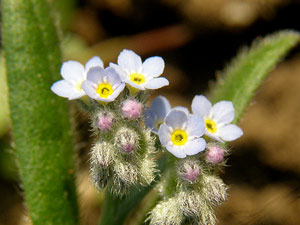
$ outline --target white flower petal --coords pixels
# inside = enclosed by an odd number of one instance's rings
[[[139,85],[127,79],[126,78],[123,82],[127,83],[129,85],[134,88],[138,89],[139,90],[145,90],[145,87],[143,85]]]
[[[175,106],[177,107],[173,107],[172,110],[177,110],[185,112],[188,116],[189,115],[189,111],[188,108],[181,106]]]
[[[157,89],[162,87],[165,86],[169,85],[169,81],[165,78],[163,77],[159,77],[161,78],[154,78],[150,80],[144,85],[146,87],[144,88],[151,89]]]
[[[100,67],[94,67],[90,69],[87,74],[87,80],[88,80],[96,84],[103,83],[103,78],[104,78],[106,74],[104,69]]]
[[[64,62],[62,65],[61,70],[60,72],[63,78],[68,81],[77,81],[84,80],[85,78],[84,72],[84,68],[82,64],[76,61],[69,60],[71,61]]]
[[[183,147],[175,146],[170,144],[169,143],[166,147],[167,150],[172,154],[178,158],[184,158],[186,157],[186,153],[185,152],[182,148]]]
[[[243,131],[237,126],[233,124],[228,124],[230,125],[226,125],[219,128],[219,132],[218,132],[220,137],[225,141],[232,141],[242,136],[243,135]]]
[[[218,141],[222,143],[224,143],[224,141],[222,141],[217,133],[212,133],[205,131],[205,135],[210,138],[214,140]]]
[[[105,70],[108,83],[109,83],[113,86],[115,84],[120,84],[121,82],[120,76],[119,75],[115,70],[115,69],[111,67],[107,67]]]
[[[231,101],[221,101],[217,103],[212,107],[213,119],[218,123],[223,123],[227,124],[231,122],[234,118],[234,109],[233,105]]]
[[[177,110],[173,110],[166,116],[165,121],[166,125],[173,128],[174,129],[181,129],[186,122],[187,120],[187,115],[182,111]]]
[[[125,88],[125,84],[124,83],[120,83],[116,88],[117,89],[114,89],[112,94],[109,96],[108,96],[111,100],[112,98],[112,101],[119,96],[119,95],[123,90]]]
[[[118,59],[118,65],[127,70],[127,72],[131,73],[136,72],[136,73],[139,72],[139,71],[142,66],[142,62],[141,57],[134,52],[130,50],[125,49],[119,54]]]
[[[189,115],[187,121],[187,125],[186,129],[189,135],[189,136],[193,136],[200,137],[204,134],[205,130],[205,126],[203,118],[199,115]]]
[[[206,141],[202,138],[195,138],[193,139],[188,141],[184,147],[184,150],[187,155],[194,155],[204,150],[205,150],[206,146]]]
[[[51,86],[51,90],[57,95],[61,97],[69,98],[71,96],[76,92],[75,88],[69,83],[65,80],[59,80],[61,81],[57,81]],[[79,92],[83,95],[79,97],[81,97],[85,95],[85,93],[83,92]]]
[[[171,134],[167,125],[163,124],[162,124],[159,129],[158,133],[160,142],[161,142],[162,146],[166,147],[171,139]]]
[[[124,82],[124,80],[128,79],[128,75],[127,74],[119,65],[112,63],[111,64],[110,62],[109,67],[112,67],[119,75],[121,80]]]
[[[161,96],[157,96],[152,102],[150,111],[157,116],[157,118],[161,119],[165,119],[166,115],[170,112],[171,108],[171,106],[169,102],[166,97]]]
[[[89,97],[96,100],[99,100],[99,96],[96,91],[95,87],[95,83],[92,82],[88,80],[85,80],[82,84],[82,88]]]
[[[200,116],[205,117],[209,116],[210,111],[212,106],[210,102],[205,96],[201,95],[196,95],[193,100],[192,102],[192,106],[191,106],[193,114],[202,115]]]
[[[148,77],[156,77],[160,76],[163,72],[165,64],[163,59],[160,57],[156,56],[146,59],[143,63],[143,70],[142,74],[143,74]]]
[[[96,56],[92,57],[86,64],[85,67],[86,73],[90,68],[98,66],[103,68],[104,67],[103,62],[100,58],[101,57]]]

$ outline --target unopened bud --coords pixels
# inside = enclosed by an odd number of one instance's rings
[[[137,119],[141,116],[142,112],[143,105],[139,102],[135,100],[131,99],[124,101],[122,105],[122,112],[124,117],[128,119],[133,120]]]
[[[97,117],[96,122],[96,126],[102,131],[106,131],[110,130],[111,126],[112,128],[113,121],[113,117],[112,113],[100,113]]]
[[[201,170],[200,163],[198,160],[193,160],[187,159],[181,161],[178,166],[179,170],[178,170],[180,177],[184,180],[189,182],[190,183],[196,183],[201,174]]]
[[[123,127],[118,130],[115,137],[115,144],[120,151],[125,153],[129,153],[137,149],[139,144],[139,137],[137,133],[133,130],[129,128],[125,128]]]
[[[206,161],[214,165],[219,163],[223,161],[224,157],[224,152],[226,151],[222,148],[216,145],[208,145],[207,148],[207,152],[205,156]]]
[[[98,142],[92,147],[91,154],[91,158],[94,163],[104,168],[107,168],[113,161],[113,147],[110,143],[104,142]]]

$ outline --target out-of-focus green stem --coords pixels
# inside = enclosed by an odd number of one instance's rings
[[[66,101],[54,95],[50,90],[52,83],[59,79],[59,71],[61,63],[59,44],[56,33],[46,0],[2,0],[2,33],[9,91],[9,97],[13,131],[13,136],[15,143],[20,175],[24,187],[26,204],[33,224],[66,225],[78,224],[78,211],[74,178],[74,166],[68,109]]]
[[[234,123],[238,122],[247,106],[264,79],[275,66],[293,47],[299,43],[300,39],[299,33],[294,31],[284,30],[286,31],[280,31],[270,35],[262,39],[256,40],[249,49],[243,49],[221,75],[218,77],[216,85],[212,87],[209,93],[209,97],[213,103],[223,100],[227,100],[232,101],[235,108],[235,116]]]
[[[103,206],[99,225],[122,225],[126,219],[128,215],[140,202],[153,187],[160,178],[157,174],[156,181],[151,185],[147,187],[132,188],[128,196],[121,199],[117,197],[112,196],[109,191],[106,191],[106,194]],[[163,156],[158,160],[159,168],[160,172],[162,173],[165,171],[167,164],[166,165],[167,157]]]

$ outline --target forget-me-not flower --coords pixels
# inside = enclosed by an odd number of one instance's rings
[[[111,63],[110,64],[120,75],[123,82],[127,83],[131,87],[131,91],[134,93],[140,90],[151,89],[157,89],[167,85],[169,85],[169,81],[163,77],[159,77],[163,72],[165,64],[162,58],[157,56],[151,57],[142,62],[141,57],[134,52],[130,50],[125,49],[118,55],[118,65]]]
[[[158,96],[152,101],[150,109],[146,110],[145,115],[145,121],[146,127],[151,128],[153,133],[157,134],[159,129],[160,125],[164,123],[166,115],[171,111],[171,106],[167,98],[166,98],[162,96]],[[188,109],[184,107],[180,106],[178,106],[173,108],[173,109],[180,110],[184,112],[188,115],[189,113]]]
[[[171,112],[167,115],[165,119],[165,123],[161,125],[158,132],[160,141],[163,146],[171,153],[175,156],[179,158],[184,158],[188,155],[194,155],[204,150],[206,146],[206,141],[201,137],[204,133],[205,129],[204,122],[201,116],[195,115],[190,114],[188,115],[184,112],[180,110],[171,110]]]
[[[101,59],[97,56],[95,56],[89,60],[86,64],[85,67],[80,63],[76,61],[71,60],[63,63],[61,69],[60,73],[64,79],[60,80],[56,82],[51,86],[51,90],[56,94],[62,97],[68,98],[70,100],[78,99],[86,95],[85,91],[82,88],[82,84],[85,79],[86,81],[87,73],[90,68],[97,66],[103,68],[103,63]]]
[[[93,67],[88,71],[87,75],[87,79],[83,82],[82,87],[83,89],[89,97],[98,101],[105,102],[109,102],[114,101],[114,100],[121,92],[124,89],[125,85],[121,80],[119,76],[113,68],[109,67],[108,68],[104,69],[100,67]]]
[[[239,127],[233,124],[229,124],[234,120],[234,109],[233,105],[231,101],[221,101],[217,103],[212,106],[211,102],[203,95],[198,95],[193,98],[192,104],[192,112],[197,115],[201,116],[204,120],[205,124],[205,134],[209,137],[213,139],[221,142],[228,141],[232,141],[242,136],[243,132]]]

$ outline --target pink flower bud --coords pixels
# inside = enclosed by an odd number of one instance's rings
[[[113,118],[112,115],[108,114],[101,114],[103,115],[99,115],[97,120],[97,124],[98,128],[102,131],[108,131],[111,127],[113,122]]]
[[[141,103],[134,100],[129,99],[124,102],[123,101],[122,108],[122,112],[124,117],[128,119],[132,120],[136,119],[140,117],[142,112],[142,105]]]
[[[202,176],[201,170],[202,172],[200,160],[199,161],[195,159],[183,159],[185,160],[180,160],[178,163],[178,172],[179,178],[180,176],[183,181],[193,184],[191,183],[196,183],[199,179],[200,176]]]
[[[137,133],[133,130],[129,128],[123,127],[116,132],[116,134],[114,140],[115,141],[115,145],[121,152],[125,153],[129,153],[133,152],[138,148],[139,142],[139,137]]]
[[[219,147],[220,146],[216,146],[212,145],[211,146],[207,146],[208,151],[207,152],[205,156],[207,162],[212,163],[214,165],[221,162],[222,160],[223,162],[224,156],[224,149]]]
[[[185,166],[186,171],[185,172],[183,175],[184,178],[189,181],[192,182],[196,181],[198,178],[200,173],[199,168],[195,167],[197,168],[193,168],[189,166]]]
[[[134,147],[135,147],[134,144],[126,143],[128,144],[124,144],[122,147],[123,150],[128,153],[132,151],[133,151]]]

